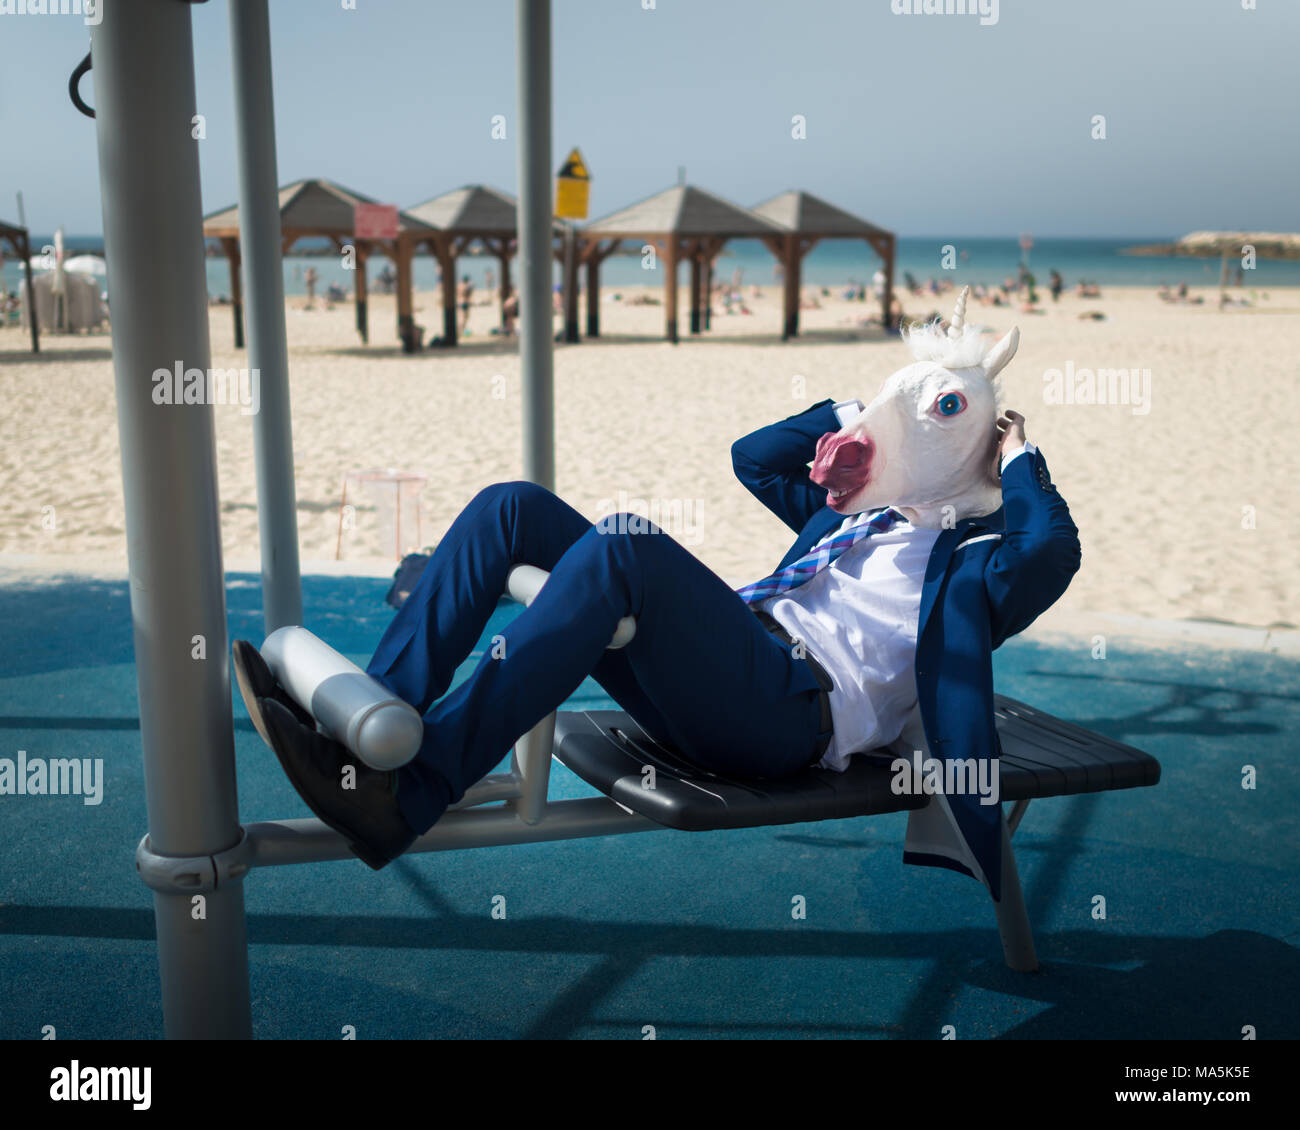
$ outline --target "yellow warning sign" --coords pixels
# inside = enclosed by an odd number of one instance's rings
[[[563,219],[583,219],[587,218],[590,176],[584,159],[576,146],[570,152],[557,174],[555,201],[555,215]]]

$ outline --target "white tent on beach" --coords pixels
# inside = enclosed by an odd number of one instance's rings
[[[49,332],[76,332],[98,329],[105,320],[105,308],[101,298],[99,282],[93,277],[79,272],[54,270],[43,273],[33,279],[34,304],[39,330]],[[24,302],[22,323],[26,325],[30,313]]]

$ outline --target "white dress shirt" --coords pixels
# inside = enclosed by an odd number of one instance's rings
[[[915,658],[921,594],[927,563],[939,530],[915,527],[904,518],[886,532],[872,534],[847,550],[803,585],[761,602],[758,607],[769,614],[823,666],[834,682],[830,700],[834,734],[818,765],[843,772],[853,754],[886,746],[897,740],[916,705]],[[875,510],[849,516],[817,545],[875,516]],[[858,401],[835,406],[842,424],[853,418]],[[1002,469],[1015,457],[1035,448],[1028,444],[1003,456]]]

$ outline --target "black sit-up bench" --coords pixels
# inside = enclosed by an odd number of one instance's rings
[[[779,781],[740,780],[709,773],[649,738],[627,714],[619,711],[558,712],[553,755],[571,771],[629,812],[640,814],[663,826],[686,831],[720,830],[868,816],[920,808],[930,799],[922,795],[896,795],[891,789],[892,772],[887,764],[857,756],[843,772],[812,768],[795,777]],[[995,696],[996,721],[1002,749],[999,779],[1002,800],[1014,803],[1003,820],[1002,899],[995,906],[1005,956],[1012,969],[1031,971],[1038,965],[1010,841],[1031,799],[1156,785],[1161,775],[1158,761],[1146,753],[1003,696]],[[646,766],[654,768],[654,789],[644,787]]]

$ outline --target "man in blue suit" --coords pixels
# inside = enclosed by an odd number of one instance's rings
[[[732,460],[741,483],[798,534],[775,574],[737,593],[672,538],[636,515],[618,515],[594,525],[548,490],[519,481],[482,490],[456,519],[380,642],[367,672],[424,715],[424,742],[414,761],[391,773],[370,769],[314,728],[311,718],[280,689],[251,643],[235,643],[236,673],[251,715],[307,805],[376,870],[400,854],[590,674],[651,736],[707,769],[724,775],[781,778],[815,765],[842,769],[850,756],[896,743],[917,708],[932,757],[990,762],[999,753],[992,706],[991,651],[1034,619],[1063,592],[1079,561],[1077,533],[1037,451],[1025,442],[1022,417],[1011,412],[969,442],[958,461],[1000,460],[1002,506],[984,501],[981,516],[957,517],[927,506],[859,507],[877,483],[890,483],[890,461],[864,433],[852,433],[856,402],[824,402],[737,441]],[[954,835],[922,834],[904,858],[959,868],[998,891],[998,806],[952,795],[936,799]],[[477,643],[516,563],[535,565],[552,574],[536,599],[493,641],[468,679],[447,694],[455,670]],[[979,388],[931,365],[922,395],[931,400],[936,446]],[[626,648],[606,650],[619,620],[636,617],[636,633]],[[347,766],[355,771],[354,788],[339,785]]]

